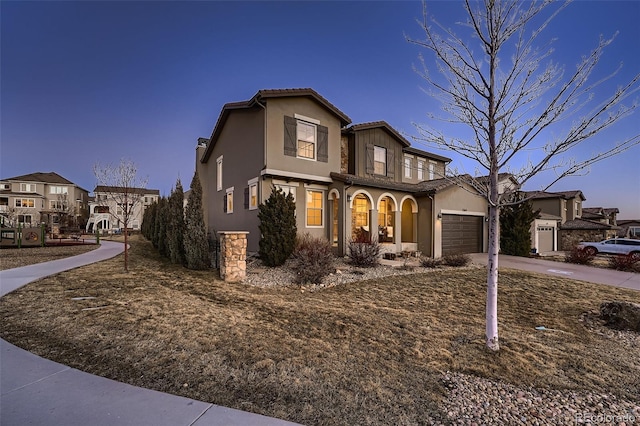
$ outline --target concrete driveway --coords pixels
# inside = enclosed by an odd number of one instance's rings
[[[636,290],[640,292],[640,274],[636,273],[619,271],[608,269],[541,259],[542,258],[529,258],[503,255],[499,255],[498,264],[498,268],[508,268],[539,273],[558,277],[562,277],[594,283]],[[473,263],[487,265],[487,253],[470,254]]]

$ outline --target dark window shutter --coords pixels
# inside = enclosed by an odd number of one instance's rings
[[[323,162],[328,162],[328,128],[324,126],[318,125],[317,130],[318,143],[317,156],[318,161]]]
[[[244,207],[245,209],[249,209],[249,187],[245,187],[244,190]]]
[[[395,161],[395,152],[391,149],[387,149],[387,176],[391,178],[395,178],[395,169],[396,168]]]
[[[366,147],[366,164],[365,168],[367,174],[374,174],[374,145],[370,144],[369,143]]]
[[[284,154],[288,156],[297,156],[297,121],[294,117],[284,116]]]
[[[225,195],[223,201],[223,212],[227,213],[227,195]]]

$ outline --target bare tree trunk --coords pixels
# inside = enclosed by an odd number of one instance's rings
[[[489,242],[488,253],[487,276],[486,322],[486,347],[495,352],[499,350],[498,326],[497,298],[498,300],[498,246],[499,236],[498,232],[499,222],[499,211],[498,207],[490,206],[489,211]]]

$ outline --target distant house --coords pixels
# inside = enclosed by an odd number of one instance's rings
[[[386,252],[416,251],[435,257],[454,252],[483,252],[487,246],[487,202],[469,186],[462,188],[443,177],[451,159],[415,148],[397,131],[384,121],[353,124],[347,115],[312,89],[259,90],[250,100],[225,104],[209,138],[199,138],[196,150],[196,169],[203,187],[203,204],[206,224],[210,232],[239,230],[248,231],[248,251],[258,252],[259,233],[258,206],[268,198],[274,187],[294,196],[298,232],[324,237],[332,244],[337,254],[346,254],[348,241],[359,232],[380,242]]]
[[[84,227],[89,214],[88,207],[88,191],[58,174],[54,172],[37,172],[29,174],[7,178],[0,180],[0,213],[3,223],[8,226],[38,226],[44,222],[56,235],[62,227]]]
[[[615,208],[583,208],[583,203],[586,199],[582,192],[578,190],[557,192],[531,191],[525,193],[530,199],[534,210],[541,210],[540,217],[533,222],[531,230],[532,246],[539,252],[562,250],[568,250],[581,241],[598,241],[615,236],[618,229],[616,225],[616,214],[620,212]]]
[[[640,219],[634,219],[630,220],[617,220],[618,230],[618,236],[620,237],[633,238],[640,239]]]
[[[144,213],[147,207],[153,203],[158,201],[159,195],[159,190],[155,189],[139,188],[129,188],[105,186],[98,186],[95,188],[89,204],[90,215],[86,225],[86,231],[92,233],[96,231],[112,233],[115,232],[121,232],[124,228],[124,219],[125,209],[129,209],[129,219],[128,228],[135,231],[140,230]]]

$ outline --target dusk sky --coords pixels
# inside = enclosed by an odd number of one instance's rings
[[[215,1],[181,2],[73,2],[1,1],[0,6],[1,23],[0,102],[0,179],[35,172],[56,172],[91,192],[96,183],[92,170],[94,163],[117,163],[123,157],[137,164],[140,176],[149,176],[148,187],[167,195],[179,177],[187,190],[194,172],[196,138],[210,136],[223,104],[250,99],[259,89],[312,87],[357,123],[384,120],[411,139],[417,132],[412,123],[427,123],[427,114],[440,106],[422,90],[427,84],[414,70],[420,53],[425,55],[428,67],[435,65],[430,54],[406,40],[405,35],[418,40],[424,35],[416,21],[423,11],[420,1],[387,2],[219,2]],[[640,71],[640,1],[576,1],[564,10],[545,34],[556,38],[554,60],[570,71],[597,44],[600,36],[609,37],[620,32],[597,66],[604,76],[623,64],[621,72],[602,89],[613,91]],[[619,207],[619,218],[640,218],[640,145],[622,155],[595,165],[588,176],[568,178],[553,186],[551,190],[583,190],[587,207]],[[594,138],[573,154],[578,157],[601,149],[620,139],[640,133],[640,111],[612,129]],[[428,11],[448,27],[465,18],[462,3],[450,1],[427,2]],[[415,147],[452,158],[452,166],[473,174],[476,165],[464,162],[458,154],[415,143]],[[523,188],[534,191],[549,182],[549,176],[542,176]]]

